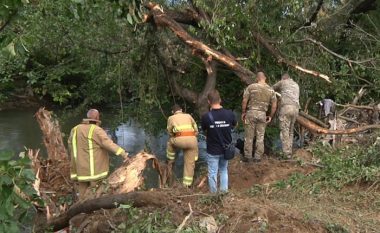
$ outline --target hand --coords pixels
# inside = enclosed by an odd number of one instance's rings
[[[130,158],[129,157],[129,153],[127,152],[125,152],[120,155],[124,158],[123,163],[129,160]]]
[[[267,116],[266,118],[266,122],[267,124],[271,122],[272,118],[271,116]]]
[[[247,113],[242,113],[241,118],[244,124],[245,121],[246,115],[246,114]]]

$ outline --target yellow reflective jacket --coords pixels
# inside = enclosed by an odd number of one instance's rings
[[[195,132],[196,135],[198,132],[197,124],[196,123],[192,116],[189,114],[184,113],[180,111],[178,111],[168,118],[167,126],[167,130],[170,136],[171,137],[175,137],[176,133],[183,132]]]
[[[125,151],[111,140],[103,129],[95,124],[91,123],[89,119],[84,119],[82,123],[74,127],[71,131],[68,141],[71,159],[71,179],[81,181],[95,181],[103,178],[107,176],[109,171],[109,158],[107,150],[117,155],[125,154]]]

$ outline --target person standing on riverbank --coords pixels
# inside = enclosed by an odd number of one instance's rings
[[[179,105],[175,104],[172,108],[172,113],[173,115],[168,118],[167,125],[167,129],[169,136],[167,144],[167,154],[168,164],[172,167],[176,157],[176,150],[183,150],[184,156],[183,185],[189,187],[193,182],[194,170],[195,166],[195,162],[198,158],[198,143],[197,138],[198,130],[196,122],[190,114],[183,113],[182,109]]]
[[[77,181],[77,190],[79,193],[79,199],[82,200],[86,197],[86,190],[91,187],[96,187],[99,181],[103,179],[108,175],[109,169],[109,156],[107,150],[117,155],[123,156],[126,160],[128,157],[128,153],[122,148],[116,144],[110,139],[105,131],[99,126],[101,124],[99,111],[95,109],[90,109],[87,114],[87,118],[83,120],[80,124],[74,127],[71,131],[68,141],[69,148],[71,159],[71,168],[70,173],[71,179]]]
[[[243,161],[245,162],[249,162],[253,160],[260,161],[262,156],[264,153],[264,138],[266,126],[269,122],[270,123],[275,113],[277,106],[277,101],[276,96],[274,91],[266,82],[266,75],[262,72],[258,72],[256,76],[257,82],[250,85],[246,88],[243,95],[242,106],[242,120],[244,124],[245,132],[244,154]],[[253,142],[254,137],[256,140],[256,145],[254,157],[252,159]],[[269,116],[266,115],[269,105],[271,105],[271,112]]]
[[[230,144],[232,141],[232,136],[231,132],[232,128],[236,126],[237,122],[234,113],[230,110],[224,109],[221,105],[221,98],[218,91],[214,90],[209,93],[208,98],[208,102],[211,108],[210,112],[203,115],[201,120],[202,124],[202,128],[206,133],[207,154],[208,174],[208,180],[210,192],[215,194],[218,190],[217,188],[218,172],[220,177],[220,186],[219,190],[222,192],[228,192],[228,160],[224,160],[224,152],[225,148],[221,144]],[[210,113],[213,119],[210,119]],[[224,142],[220,142],[221,139]]]
[[[282,143],[282,149],[284,154],[287,158],[291,158],[292,154],[292,150],[294,130],[294,125],[299,112],[299,86],[292,78],[291,80],[290,76],[286,73],[282,75],[281,80],[274,85],[273,88],[276,91],[280,92],[281,96],[280,108],[279,115],[280,127],[281,133],[280,131],[280,136]]]

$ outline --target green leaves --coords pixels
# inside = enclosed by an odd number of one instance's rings
[[[14,232],[16,233],[20,232],[19,225],[27,216],[27,214],[31,206],[31,201],[41,201],[37,196],[35,191],[32,186],[35,179],[33,171],[29,168],[30,162],[28,158],[21,156],[20,159],[12,160],[14,153],[7,151],[0,151],[0,232]]]

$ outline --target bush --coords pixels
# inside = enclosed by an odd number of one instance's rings
[[[13,160],[13,152],[0,152],[0,232],[15,233],[20,232],[21,223],[25,221],[28,217],[28,212],[32,206],[31,203],[35,201],[41,202],[32,185],[35,179],[35,176],[33,172],[30,168],[30,159],[21,154],[19,159]]]

